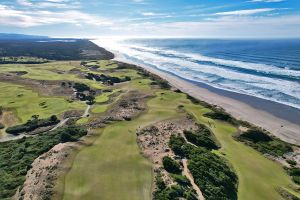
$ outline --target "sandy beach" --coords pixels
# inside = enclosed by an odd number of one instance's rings
[[[115,55],[115,60],[138,65],[168,81],[171,85],[177,88],[195,98],[223,108],[224,109],[233,116],[238,119],[244,120],[254,124],[267,130],[277,137],[284,141],[294,144],[300,145],[300,125],[299,120],[300,112],[298,109],[254,97],[235,93],[217,89],[207,85],[191,82],[154,68],[139,65],[128,60],[117,52],[112,51]],[[108,47],[107,50],[111,51]]]
[[[238,119],[241,119],[252,123],[269,131],[276,136],[281,139],[287,142],[300,145],[300,135],[299,131],[300,129],[300,125],[281,118],[275,116],[268,112],[257,109],[253,107],[248,104],[230,97],[223,96],[217,93],[214,93],[207,89],[199,87],[199,86],[169,74],[153,69],[145,68],[148,70],[158,75],[168,81],[171,85],[192,96],[198,99],[223,108],[229,113]]]

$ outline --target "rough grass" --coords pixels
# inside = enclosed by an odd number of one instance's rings
[[[42,118],[46,118],[52,115],[58,115],[69,109],[80,109],[84,110],[85,104],[81,102],[77,102],[69,103],[65,98],[61,97],[47,97],[39,96],[39,94],[31,90],[21,86],[13,84],[4,83],[0,82],[0,91],[1,89],[0,98],[0,105],[5,109],[9,109],[13,111],[19,120],[20,123],[23,123],[30,119],[32,115],[38,115]]]
[[[22,77],[31,79],[40,80],[58,80],[79,82],[84,83],[95,89],[101,89],[105,87],[101,84],[101,83],[90,80],[84,78],[80,78],[77,74],[71,73],[69,71],[75,68],[78,69],[82,71],[86,71],[87,69],[81,66],[80,67],[80,62],[74,61],[65,62],[61,61],[62,62],[52,62],[43,64],[33,65],[27,64],[29,65],[23,64],[1,65],[0,69],[0,73],[14,71],[22,71],[27,72],[27,74],[22,76]]]
[[[83,117],[85,118],[81,118],[75,122],[77,123],[75,124],[81,125],[86,123],[90,120],[89,119],[88,117]]]
[[[99,114],[100,113],[104,113],[106,110],[107,112],[107,110],[109,106],[109,104],[105,104],[107,105],[95,105],[91,111],[93,112],[91,113]]]

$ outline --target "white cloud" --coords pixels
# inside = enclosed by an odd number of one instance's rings
[[[26,0],[17,0],[17,3],[23,6],[32,6],[33,5],[30,1]]]
[[[291,37],[299,37],[300,33],[300,14],[295,16],[262,17],[244,16],[224,16],[217,18],[208,19],[205,21],[196,21],[160,23],[132,23],[125,25],[115,25],[112,32],[106,32],[107,35],[114,35],[148,37],[178,37],[223,38],[258,38]]]
[[[62,0],[44,0],[40,1],[22,0],[17,0],[17,2],[18,4],[26,7],[39,8],[74,8],[78,8],[80,4],[78,1]]]
[[[27,11],[17,10],[7,6],[0,4],[0,25],[7,25],[21,27],[30,27],[44,25],[61,24],[65,23],[77,25],[83,24],[98,25],[107,25],[111,23],[104,19],[88,14],[75,10],[70,10],[58,12],[47,11],[43,10],[37,11],[31,12],[33,11]]]
[[[252,0],[249,2],[264,2],[269,3],[278,2],[282,2],[287,0]]]
[[[150,12],[143,12],[145,13],[140,13],[144,16],[156,16],[161,14]]]
[[[222,16],[237,15],[250,15],[262,13],[268,12],[276,10],[277,9],[269,8],[262,8],[258,9],[254,9],[242,10],[229,11],[225,12],[220,12],[214,14],[216,15]]]

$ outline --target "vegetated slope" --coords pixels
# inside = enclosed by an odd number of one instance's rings
[[[8,199],[14,195],[18,187],[22,185],[25,180],[26,173],[31,167],[31,165],[35,158],[48,151],[57,144],[66,142],[71,141],[76,141],[81,137],[87,134],[87,131],[79,127],[71,126],[73,127],[62,128],[55,131],[50,132],[32,137],[24,138],[14,141],[5,142],[0,144],[0,199]]]
[[[23,56],[43,58],[51,60],[76,60],[99,59],[111,59],[114,57],[113,54],[98,46],[88,40],[80,39],[38,39],[8,40],[0,40],[0,57],[16,57]]]

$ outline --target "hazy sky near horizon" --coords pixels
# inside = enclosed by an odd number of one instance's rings
[[[13,33],[34,34],[65,37],[86,37],[109,36],[158,37],[206,37],[220,38],[261,37],[265,38],[282,37],[300,37],[300,0],[0,0],[0,32]]]

